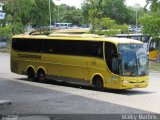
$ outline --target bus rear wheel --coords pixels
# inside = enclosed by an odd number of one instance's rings
[[[96,90],[101,90],[99,91],[104,90],[104,88],[103,81],[101,77],[97,77],[93,80],[93,84]]]
[[[27,71],[27,76],[29,81],[34,81],[35,79],[35,73],[33,69],[31,68],[30,67]]]
[[[45,72],[43,70],[39,70],[37,73],[37,77],[38,81],[43,83],[46,82]]]

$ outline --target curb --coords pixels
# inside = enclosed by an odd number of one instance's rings
[[[9,105],[13,103],[9,100],[0,100],[0,106],[7,105]]]
[[[152,70],[148,72],[152,73],[160,73],[159,71],[155,71]]]

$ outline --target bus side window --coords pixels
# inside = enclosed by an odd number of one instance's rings
[[[156,43],[155,39],[152,39],[149,46],[149,51],[155,50],[156,48]]]
[[[106,63],[111,72],[115,73],[116,74],[120,73],[119,72],[118,65],[118,55],[116,46],[112,43],[106,42],[105,45],[105,55]]]
[[[103,43],[101,42],[93,42],[90,49],[92,55],[97,57],[101,57],[102,59],[103,55]]]
[[[74,50],[77,55],[86,56],[92,57],[96,57],[103,58],[103,43],[101,42],[97,42],[87,41],[85,42],[79,41],[76,42],[76,46],[75,50]]]

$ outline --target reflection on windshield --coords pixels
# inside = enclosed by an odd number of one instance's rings
[[[143,44],[122,44],[120,45],[119,46],[119,50],[121,54],[122,61],[121,65],[122,63],[122,75],[127,76],[143,76],[148,74],[148,57],[146,51],[144,49]]]

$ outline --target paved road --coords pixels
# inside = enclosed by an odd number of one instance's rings
[[[17,114],[22,116],[25,115],[37,115],[60,114],[129,114],[156,113],[160,113],[160,103],[159,105],[160,97],[160,82],[159,80],[160,74],[156,73],[150,73],[150,87],[143,89],[134,89],[130,90],[118,91],[110,90],[102,92],[98,91],[94,91],[91,87],[69,84],[60,85],[55,82],[50,82],[47,84],[38,83],[34,82],[26,81],[26,77],[14,74],[10,72],[9,67],[9,54],[5,53],[0,53],[0,68],[4,69],[0,69],[0,100],[11,100],[12,104],[6,105],[0,105],[0,114]],[[21,118],[26,119],[25,117]],[[40,117],[42,118],[46,116]]]
[[[74,114],[89,114],[87,113],[94,114],[117,113],[149,113],[149,112],[128,107],[125,107],[121,105],[114,104],[109,102],[101,101],[81,96],[68,93],[64,92],[60,92],[52,89],[48,89],[41,87],[37,87],[40,86],[45,86],[48,88],[52,88],[59,87],[64,90],[66,89],[74,91],[88,92],[88,91],[96,95],[97,94],[101,92],[99,92],[88,90],[70,87],[43,84],[39,83],[33,83],[29,82],[33,85],[30,85],[25,83],[29,81],[17,80],[9,80],[2,78],[4,79],[0,79],[0,99],[11,100],[12,104],[11,105],[3,106],[0,107],[0,111],[1,113],[5,113],[14,114],[14,113],[19,114]],[[23,81],[21,82],[16,82],[18,81]],[[107,94],[106,92],[102,94]],[[37,86],[34,85],[36,84]],[[114,94],[116,93],[111,93]]]

